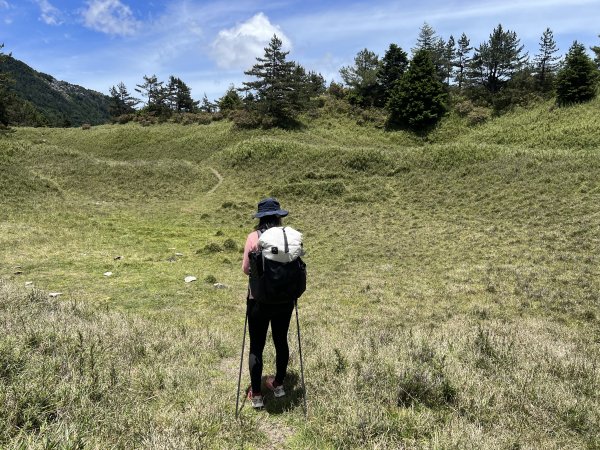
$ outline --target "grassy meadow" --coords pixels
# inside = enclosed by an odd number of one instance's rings
[[[0,448],[485,448],[541,448],[600,449],[600,100],[563,110],[548,103],[517,111],[473,128],[452,116],[424,140],[401,132],[389,133],[340,114],[321,113],[299,130],[238,130],[225,120],[207,125],[111,125],[80,129],[19,129],[0,140],[0,326]],[[304,232],[310,283],[299,304],[309,415],[304,420],[294,321],[290,329],[291,359],[285,399],[267,398],[266,410],[257,413],[245,402],[239,420],[234,419],[237,376],[245,310],[246,278],[241,271],[242,248],[259,198],[274,194],[291,213],[286,223]],[[274,353],[269,342],[265,354],[265,375],[274,371]],[[242,383],[250,384],[245,362]],[[199,279],[192,284],[183,281],[189,274]]]

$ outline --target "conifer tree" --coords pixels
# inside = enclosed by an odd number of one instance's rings
[[[447,73],[445,59],[445,55],[447,51],[447,44],[443,38],[439,37],[433,28],[425,21],[418,34],[416,45],[412,50],[413,55],[420,50],[426,50],[430,52],[432,61],[441,81],[445,81],[447,77]]]
[[[226,92],[217,102],[219,110],[223,112],[230,111],[242,108],[244,104],[235,87],[231,85]]]
[[[440,38],[437,35],[434,29],[426,22],[424,22],[421,28],[420,28],[415,47],[411,49],[412,53],[414,54],[421,50],[427,50],[433,52],[438,48]]]
[[[440,80],[431,58],[431,52],[423,49],[416,52],[407,70],[396,84],[387,105],[389,113],[388,120],[388,125],[392,127],[404,127],[419,132],[426,131],[437,124],[447,110],[446,103],[447,95],[443,84]]]
[[[167,100],[171,109],[177,112],[192,112],[196,110],[198,106],[198,102],[193,100],[191,96],[191,90],[189,86],[179,78],[174,76],[170,76],[166,89],[167,93]]]
[[[345,84],[350,88],[349,101],[360,106],[372,106],[376,103],[378,96],[378,85],[377,78],[379,66],[379,59],[377,54],[365,48],[357,53],[354,59],[354,65],[340,68],[340,74]]]
[[[492,95],[498,92],[514,74],[520,71],[526,63],[528,59],[527,53],[523,54],[524,46],[520,42],[515,32],[508,30],[504,31],[500,23],[491,33],[488,41],[481,44],[476,50],[471,63],[470,81],[475,85],[481,85]]]
[[[135,112],[135,107],[140,101],[130,95],[124,83],[120,82],[116,87],[112,86],[109,91],[110,93],[110,113],[113,117]]]
[[[456,57],[457,50],[456,49],[456,44],[453,36],[451,34],[444,47],[443,59],[444,79],[447,85],[450,85],[452,77],[454,66],[454,61]]]
[[[597,94],[597,89],[598,71],[590,57],[586,53],[584,45],[575,41],[568,51],[563,68],[557,73],[557,104],[564,105],[588,101],[594,98]]]
[[[598,68],[600,69],[600,46],[593,46],[589,48],[595,53],[595,58],[594,60]],[[600,38],[600,34],[598,37]]]
[[[289,53],[282,50],[283,43],[275,34],[265,49],[264,57],[256,57],[257,63],[244,74],[257,78],[257,81],[245,82],[242,90],[250,94],[254,91],[250,105],[255,103],[259,112],[273,119],[276,125],[284,125],[294,120],[301,110],[301,104],[295,92],[298,88],[295,74],[296,64],[292,61],[285,60]]]
[[[402,77],[408,66],[408,55],[397,45],[392,42],[381,61],[381,63],[377,73],[377,81],[381,88],[381,98],[378,103],[378,106],[384,106],[390,96],[395,83]]]
[[[471,59],[471,52],[474,48],[470,45],[470,41],[464,32],[463,32],[457,43],[457,47],[453,64],[456,69],[455,81],[459,89],[463,89],[467,76],[467,72]]]
[[[203,98],[198,109],[203,112],[212,113],[216,111],[217,105],[209,100],[206,94],[207,93],[204,93]]]
[[[553,36],[553,32],[548,27],[543,33],[540,39],[539,48],[540,53],[535,56],[534,61],[536,73],[536,77],[541,91],[546,92],[552,90],[552,86],[558,66],[557,62],[560,58],[554,55],[558,52]]]
[[[137,85],[135,91],[139,93],[147,99],[145,109],[150,112],[161,114],[168,113],[170,108],[167,103],[169,95],[168,89],[164,87],[164,82],[157,79],[156,75],[148,76],[144,75],[143,77],[144,83]]]

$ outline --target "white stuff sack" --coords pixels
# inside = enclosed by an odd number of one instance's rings
[[[262,251],[263,256],[267,259],[283,263],[287,263],[293,261],[299,257],[304,255],[302,240],[302,234],[293,228],[287,227],[271,227],[261,234],[259,240],[259,247]],[[287,254],[285,250],[285,238],[287,239]]]

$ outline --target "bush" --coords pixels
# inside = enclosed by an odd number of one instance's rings
[[[404,373],[399,381],[397,400],[398,407],[409,407],[421,404],[430,408],[439,407],[453,404],[457,396],[457,390],[449,381],[440,369],[423,367],[416,369],[408,370]]]
[[[234,251],[238,248],[237,244],[233,239],[229,238],[225,240],[223,244],[223,248],[226,250]]]
[[[91,129],[91,124],[87,123],[85,123],[81,125],[81,127],[83,130],[87,130]]]
[[[473,126],[484,123],[491,117],[491,111],[489,108],[481,107],[473,107],[470,112],[466,115],[469,125]]]
[[[234,110],[229,113],[229,117],[237,127],[244,129],[248,129],[257,128],[262,125],[262,118],[257,112],[245,110]]]

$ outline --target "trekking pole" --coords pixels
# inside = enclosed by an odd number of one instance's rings
[[[301,343],[300,332],[300,328],[298,314],[298,309],[297,300],[296,298],[295,306],[296,314],[297,328],[298,344],[300,361],[301,375],[301,380],[303,392],[303,405],[305,420],[307,417],[306,393],[306,389],[304,379],[303,361],[302,354]]]
[[[246,309],[245,320],[243,338],[241,354],[240,361],[240,366],[239,371],[238,382],[236,402],[236,419],[238,418],[239,412],[239,402],[240,392],[241,378],[243,362],[245,345],[246,330],[248,319],[248,313]]]

